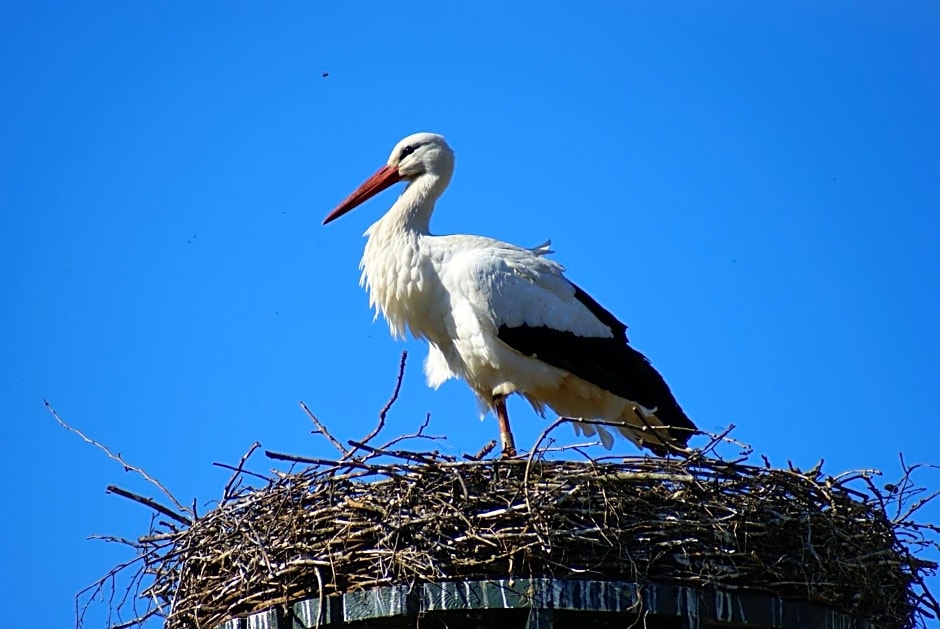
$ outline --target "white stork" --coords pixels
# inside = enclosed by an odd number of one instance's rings
[[[574,419],[576,428],[591,436],[598,434],[608,449],[614,440],[597,420],[616,427],[630,441],[659,453],[683,449],[696,428],[678,404],[664,380],[644,356],[628,344],[625,325],[565,276],[563,266],[547,257],[549,243],[529,249],[477,235],[430,235],[429,222],[436,202],[450,182],[454,168],[454,153],[440,134],[418,133],[399,141],[385,164],[323,219],[328,224],[395,183],[405,180],[407,186],[388,212],[364,232],[368,238],[361,264],[361,281],[370,293],[370,306],[386,318],[393,338],[403,338],[406,331],[430,344],[425,369],[428,385],[434,388],[456,376],[467,382],[485,409],[496,411],[504,456],[516,454],[506,407],[506,396],[519,392],[542,415],[546,406],[562,416]]]

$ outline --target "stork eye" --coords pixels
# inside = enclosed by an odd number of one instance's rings
[[[401,152],[400,159],[403,159],[414,152],[418,146],[410,145],[403,148]]]

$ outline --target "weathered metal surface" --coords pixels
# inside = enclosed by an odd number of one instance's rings
[[[341,607],[344,597],[326,597],[322,599],[309,599],[296,603],[292,608],[295,622],[291,624],[301,627],[312,627],[338,625],[343,622],[343,613]]]
[[[592,580],[507,579],[454,582],[377,588],[331,597],[301,601],[293,605],[290,615],[271,610],[225,623],[218,629],[303,629],[341,627],[361,621],[372,621],[369,626],[415,626],[416,619],[456,613],[491,620],[497,626],[501,614],[529,610],[525,629],[553,629],[559,613],[569,620],[559,625],[571,626],[572,613],[582,612],[595,618],[610,618],[610,626],[619,626],[618,621],[642,608],[647,618],[660,618],[669,626],[690,629],[745,626],[766,629],[878,629],[865,620],[854,618],[811,603],[783,600],[772,596],[655,584],[640,587],[635,583]]]
[[[272,609],[256,613],[244,618],[234,619],[222,624],[219,629],[280,629],[281,616],[277,610]]]
[[[349,593],[342,597],[343,605],[343,619],[347,622],[376,618],[411,615],[414,608],[409,598],[410,587],[404,586],[377,588]]]
[[[563,610],[586,610],[610,612],[624,612],[636,608],[639,602],[636,585],[631,583],[586,580],[566,581],[543,579],[506,579],[500,580],[449,582],[422,585],[421,611],[436,611],[466,609],[502,609],[533,608]]]

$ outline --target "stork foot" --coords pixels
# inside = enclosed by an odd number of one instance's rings
[[[517,454],[515,447],[513,443],[512,434],[508,435],[508,440],[504,438],[505,436],[501,434],[502,446],[502,451],[500,456],[504,459],[515,458]]]

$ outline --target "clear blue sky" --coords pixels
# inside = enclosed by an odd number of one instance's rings
[[[396,140],[418,130],[443,133],[457,152],[457,173],[431,225],[437,233],[479,233],[531,246],[548,237],[573,278],[630,326],[630,338],[664,374],[688,413],[706,430],[737,424],[735,435],[778,464],[810,466],[823,456],[829,471],[880,467],[894,481],[901,450],[910,462],[939,462],[940,350],[940,12],[935,2],[701,2],[513,3],[276,3],[11,2],[0,7],[0,183],[3,308],[0,312],[0,429],[3,433],[2,607],[41,616],[47,626],[70,626],[73,594],[128,555],[121,547],[85,540],[89,534],[139,535],[149,526],[148,510],[103,492],[109,482],[155,496],[148,487],[56,425],[41,403],[47,397],[65,418],[162,480],[185,501],[218,499],[228,474],[210,463],[235,462],[255,439],[269,449],[329,456],[296,404],[302,399],[341,436],[354,439],[366,433],[391,391],[401,349],[413,353],[399,402],[389,417],[389,435],[412,430],[427,412],[452,453],[474,451],[498,433],[492,417],[480,423],[470,391],[455,381],[434,392],[423,385],[421,343],[393,343],[383,322],[374,323],[358,281],[363,230],[393,203],[391,190],[327,228],[322,216],[385,160]],[[518,400],[510,408],[519,445],[530,445],[546,424]],[[91,609],[92,627],[103,624],[101,607]],[[940,522],[937,504],[923,516]]]

